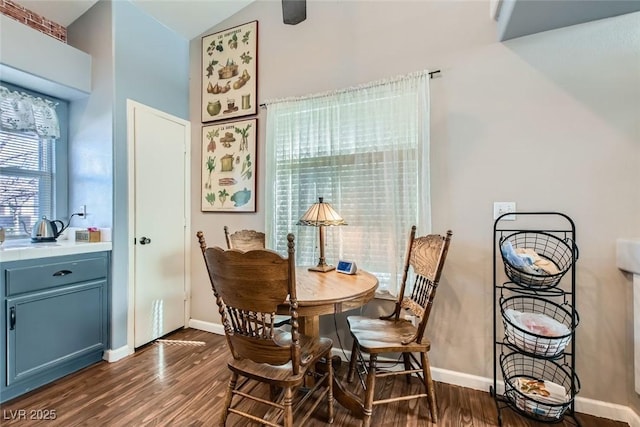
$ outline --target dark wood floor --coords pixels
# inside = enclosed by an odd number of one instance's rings
[[[224,337],[192,329],[184,329],[164,338],[168,340],[192,341],[187,343],[157,342],[138,350],[134,355],[115,363],[101,362],[37,390],[0,405],[2,415],[1,426],[107,426],[111,427],[164,426],[213,426],[217,423],[227,383],[228,373],[225,362],[227,355]],[[382,405],[374,410],[373,426],[469,426],[482,427],[498,425],[498,414],[494,400],[488,393],[436,382],[440,421],[436,424],[430,423],[426,404],[415,401]],[[502,412],[503,425],[510,427],[538,427],[547,426],[523,418],[505,408]],[[628,424],[581,414],[575,414],[582,427],[622,427]],[[359,421],[350,416],[347,410],[336,404],[335,426],[360,426]],[[403,380],[391,380],[384,385],[382,393],[387,393],[409,387]],[[325,426],[325,411],[320,407],[306,426]],[[246,426],[246,422],[231,415],[227,425]],[[564,422],[553,425],[562,427],[575,425],[572,418],[565,418]],[[47,414],[56,420],[38,420],[29,418],[42,418]],[[356,380],[349,388],[357,392]],[[338,373],[344,378],[344,368]],[[201,346],[192,342],[205,342]]]

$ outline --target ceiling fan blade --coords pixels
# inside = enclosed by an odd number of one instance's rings
[[[306,0],[282,0],[283,18],[283,22],[286,24],[295,25],[305,20],[306,18]]]

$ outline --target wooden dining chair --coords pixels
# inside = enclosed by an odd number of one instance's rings
[[[332,424],[334,415],[333,380],[333,368],[331,364],[332,340],[322,337],[312,338],[299,333],[296,289],[294,235],[288,234],[288,257],[284,258],[276,252],[266,249],[251,250],[246,252],[234,249],[224,250],[218,247],[207,247],[203,233],[198,230],[197,235],[203,255],[231,354],[228,364],[231,375],[219,424],[224,426],[229,415],[234,414],[265,425],[291,427],[295,416],[297,425],[302,425],[326,397],[328,420]],[[274,326],[275,314],[279,306],[288,305],[292,321],[290,332]],[[270,397],[265,397],[255,382],[267,384],[272,392]],[[306,374],[317,377],[312,387],[303,387]],[[247,399],[254,404],[243,404]],[[273,390],[279,390],[276,396]]]
[[[438,411],[434,387],[427,353],[430,349],[430,339],[423,337],[451,240],[452,232],[448,231],[445,236],[431,234],[423,237],[416,237],[416,227],[412,226],[409,239],[400,291],[393,313],[378,319],[359,316],[348,316],[347,320],[353,341],[352,351],[347,378],[348,382],[352,382],[358,360],[364,368],[367,377],[362,378],[364,392],[363,403],[363,427],[370,427],[373,409],[376,405],[411,399],[427,398],[432,424],[437,422]],[[408,383],[415,373],[425,389],[414,394],[397,396],[376,400],[375,395],[376,379],[385,376],[405,375]],[[401,353],[405,367],[401,370],[385,371],[379,370],[378,364],[383,365],[387,361],[379,361],[378,356],[387,353]],[[412,289],[408,289],[406,284],[410,268],[415,279]],[[405,313],[416,316],[416,324],[404,318]],[[363,353],[369,354],[368,364],[364,359]]]
[[[230,233],[228,227],[224,225],[224,231],[227,249],[235,249],[243,251],[246,251],[254,249],[264,249],[266,245],[265,233],[253,230],[241,230]],[[290,324],[290,316],[276,315],[274,326],[281,327]]]
[[[224,231],[226,243],[228,249],[236,249],[246,251],[253,249],[260,249],[266,247],[265,240],[265,233],[252,230],[239,230],[231,234],[227,226],[224,226]]]

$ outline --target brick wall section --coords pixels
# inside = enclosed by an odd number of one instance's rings
[[[50,36],[65,43],[67,42],[67,28],[60,25],[25,8],[24,7],[9,0],[0,0],[0,13],[45,34]]]

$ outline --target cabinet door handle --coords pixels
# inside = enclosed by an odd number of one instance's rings
[[[68,270],[61,270],[54,273],[53,276],[63,276],[67,275],[72,274],[72,271]]]
[[[16,316],[15,307],[11,307],[10,310],[10,330],[14,330],[15,328],[16,320]]]

